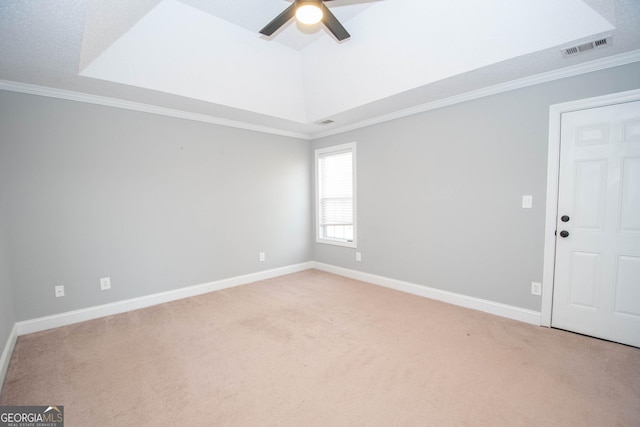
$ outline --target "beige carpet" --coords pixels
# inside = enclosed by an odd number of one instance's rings
[[[509,426],[640,426],[640,350],[571,333],[528,325],[309,269],[308,271],[132,312],[19,337],[0,399],[0,405],[65,405],[66,426]]]

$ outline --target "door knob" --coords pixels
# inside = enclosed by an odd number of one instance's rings
[[[569,236],[569,232],[565,230],[564,230],[560,232],[560,236],[564,238],[568,237]]]
[[[570,219],[570,217],[566,215],[564,215],[561,217],[561,221],[564,222],[568,222]]]

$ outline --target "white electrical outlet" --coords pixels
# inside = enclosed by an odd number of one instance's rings
[[[356,255],[356,261],[360,262],[362,259],[361,253],[360,252],[356,252],[355,257]]]
[[[100,281],[100,289],[104,291],[105,290],[111,289],[111,285],[110,278],[108,277],[104,278],[101,278]]]
[[[259,260],[260,262],[264,262],[266,259],[266,257],[265,252],[260,252],[259,255]]]
[[[541,287],[541,283],[537,282],[532,282],[531,285],[531,294],[540,296],[541,294],[542,289]]]
[[[58,286],[55,286],[55,297],[63,297],[65,296],[65,292],[63,284]]]

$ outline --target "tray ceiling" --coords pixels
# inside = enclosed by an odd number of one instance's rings
[[[338,127],[500,83],[640,49],[640,2],[608,0],[483,0],[452,0],[427,2],[423,0],[336,0],[327,4],[353,37],[339,44],[320,24],[307,29],[293,20],[269,39],[257,31],[291,3],[283,0],[109,0],[44,1],[32,2],[12,0],[0,4],[0,79],[154,105],[165,108],[310,135],[322,130],[318,122],[331,118]],[[605,36],[612,36],[613,46],[568,58],[562,56],[560,48]]]

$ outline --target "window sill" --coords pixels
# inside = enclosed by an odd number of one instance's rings
[[[317,238],[316,243],[326,244],[329,245],[345,247],[352,248],[357,248],[357,246],[356,242],[350,241],[336,240],[330,239],[326,239]]]

